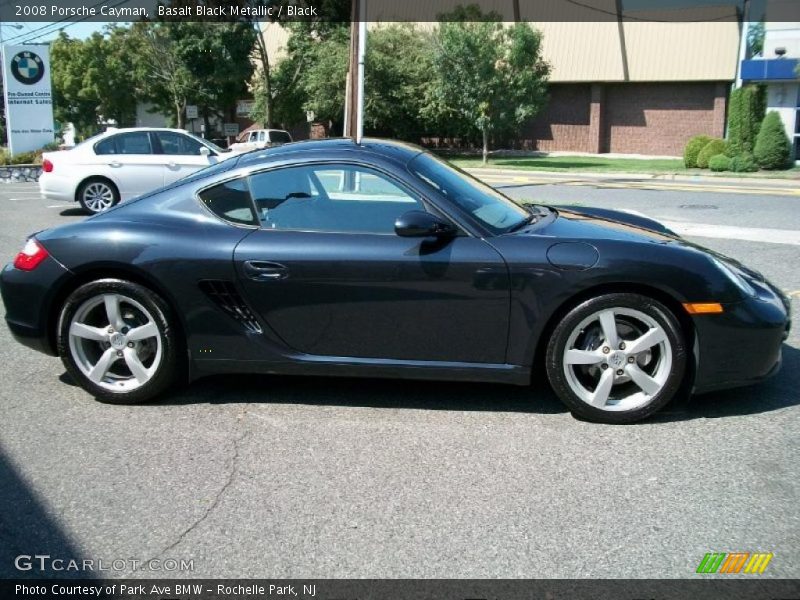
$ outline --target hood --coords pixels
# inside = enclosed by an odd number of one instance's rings
[[[608,240],[638,243],[656,243],[665,244],[682,240],[674,233],[656,221],[641,216],[608,209],[596,209],[588,207],[554,207],[557,211],[555,218],[543,220],[542,224],[519,232],[556,237],[561,239],[584,240],[591,242],[599,240]]]

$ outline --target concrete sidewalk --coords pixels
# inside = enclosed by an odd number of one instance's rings
[[[708,185],[740,184],[749,187],[769,187],[793,189],[800,189],[800,172],[797,179],[783,179],[763,177],[730,177],[724,176],[659,173],[600,172],[578,171],[541,171],[535,170],[482,167],[472,167],[463,169],[479,178],[485,176],[495,178],[503,177],[512,180],[516,178],[551,179],[555,182],[568,181],[614,180],[637,181],[658,181],[690,183]]]

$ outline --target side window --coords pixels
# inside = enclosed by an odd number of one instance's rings
[[[265,132],[263,131],[259,131],[258,134],[258,141],[260,142],[265,141]]]
[[[152,154],[150,142],[149,133],[145,132],[132,132],[115,136],[117,153],[122,154]]]
[[[119,136],[111,136],[97,143],[94,148],[95,154],[100,155],[109,155],[117,153],[116,144],[116,138]]]
[[[247,141],[251,142],[255,142],[257,141],[258,133],[254,131],[250,133],[249,140]]]
[[[199,193],[200,199],[210,211],[225,220],[235,223],[251,225],[258,224],[253,210],[251,197],[247,187],[247,179],[236,179],[228,181],[207,189]]]
[[[180,134],[172,132],[162,132],[156,132],[161,147],[162,153],[168,155],[200,155],[200,151],[202,144],[198,141]]]
[[[425,210],[423,202],[417,195],[403,189],[393,180],[379,172],[365,167],[350,165],[314,165],[277,169],[250,176],[250,188],[262,226],[265,229],[352,233],[393,234],[395,220],[405,212],[412,210]]]

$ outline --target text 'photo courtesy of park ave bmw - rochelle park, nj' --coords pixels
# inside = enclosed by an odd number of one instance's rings
[[[767,600],[800,598],[800,339],[796,325],[800,283],[800,1],[782,0],[11,0],[0,3],[0,502],[0,599],[299,600]]]

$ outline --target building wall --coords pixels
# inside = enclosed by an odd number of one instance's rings
[[[527,150],[593,152],[591,136],[591,84],[554,84],[549,86],[549,101],[547,106],[535,119],[524,126],[520,132],[520,137],[515,144],[518,148]]]
[[[691,83],[554,84],[550,86],[550,100],[546,109],[532,121],[522,128],[518,139],[511,142],[516,148],[545,151],[569,151],[599,153],[610,152],[615,153],[680,156],[688,139],[699,134],[723,137],[728,84],[722,82]]]
[[[705,83],[672,83],[612,84],[607,86],[605,92],[605,124],[601,152],[680,156],[688,139],[695,135],[704,134],[715,137],[722,137],[724,130],[727,85],[720,83]]]

